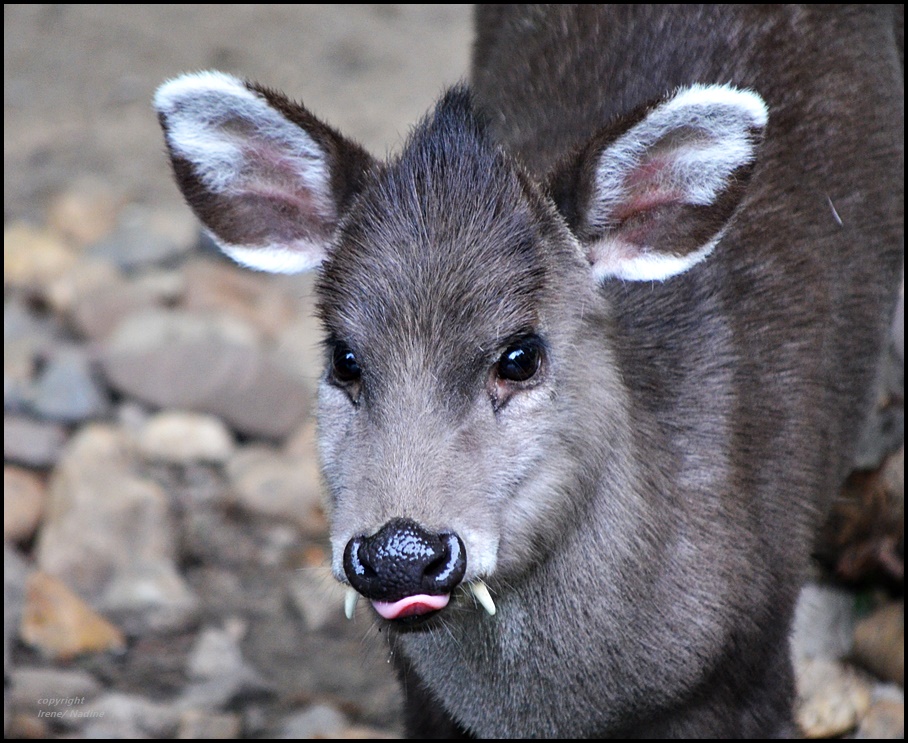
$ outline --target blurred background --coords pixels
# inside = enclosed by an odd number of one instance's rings
[[[4,729],[7,737],[316,737],[375,738],[400,736],[399,696],[382,642],[363,606],[352,623],[343,618],[342,595],[330,576],[325,523],[314,451],[313,394],[321,364],[309,277],[267,277],[233,267],[208,246],[172,181],[151,99],[160,82],[184,72],[219,68],[282,90],[377,155],[393,152],[443,88],[466,76],[472,35],[468,5],[6,5],[4,9]],[[795,637],[801,692],[798,718],[810,736],[903,737],[903,346],[895,345],[878,391],[877,415],[865,438],[859,472],[850,481],[819,550],[822,568],[806,594]]]

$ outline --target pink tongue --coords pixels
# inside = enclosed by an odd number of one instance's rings
[[[386,619],[397,619],[405,617],[421,615],[444,608],[449,603],[449,595],[425,595],[421,594],[407,597],[392,603],[388,602],[372,601],[373,606],[380,615]]]

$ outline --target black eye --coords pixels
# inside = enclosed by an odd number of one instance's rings
[[[540,368],[542,357],[542,342],[537,336],[529,336],[518,341],[508,347],[500,357],[497,364],[497,375],[500,379],[513,382],[525,382],[532,378]]]
[[[344,342],[339,342],[334,345],[332,357],[332,370],[333,378],[338,382],[342,384],[352,384],[360,381],[361,375],[361,370],[354,353]]]

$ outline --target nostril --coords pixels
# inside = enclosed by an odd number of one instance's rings
[[[445,571],[448,562],[447,555],[444,555],[431,562],[425,569],[425,575],[436,578]]]
[[[348,542],[345,549],[344,560],[345,571],[349,578],[351,574],[361,577],[375,576],[375,572],[372,567],[362,561],[361,551],[363,544],[363,539],[360,537],[355,537]]]
[[[462,542],[456,534],[450,533],[439,535],[444,547],[443,553],[426,567],[425,572],[426,576],[431,577],[440,586],[453,589],[462,579],[465,568],[465,560]]]
[[[436,533],[427,531],[414,521],[407,519],[396,519],[389,522],[374,535],[353,537],[347,544],[344,555],[344,569],[351,586],[368,598],[379,601],[395,601],[418,594],[441,595],[450,593],[463,579],[466,566],[465,548],[459,537],[452,532]]]

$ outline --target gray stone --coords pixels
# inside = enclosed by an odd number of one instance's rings
[[[4,521],[3,526],[4,540],[12,542],[24,542],[31,539],[37,528],[45,506],[46,490],[43,480],[33,472],[14,466],[4,466],[3,481]]]
[[[244,630],[243,622],[232,621],[223,629],[208,628],[200,634],[188,660],[187,672],[191,682],[184,692],[178,704],[185,709],[217,710],[226,707],[234,697],[242,694],[271,692],[269,687],[255,670],[245,663],[239,645],[239,640]]]
[[[31,389],[31,407],[36,414],[44,418],[65,423],[72,423],[101,417],[109,413],[110,403],[104,388],[97,383],[86,351],[78,347],[70,346],[56,349]]]
[[[292,457],[261,446],[255,446],[242,449],[228,462],[227,473],[231,486],[231,492],[237,505],[250,512],[290,521],[306,534],[315,535],[323,534],[327,528],[321,506],[322,502],[318,465],[314,457],[307,459]]]
[[[65,317],[71,316],[74,309],[82,299],[93,296],[123,282],[123,274],[111,262],[99,259],[88,259],[82,258],[71,270],[60,276],[51,283],[47,290],[46,299],[57,315]]]
[[[239,715],[230,713],[211,713],[199,710],[187,710],[181,715],[178,733],[176,737],[180,739],[236,739],[241,737],[242,729],[242,722]]]
[[[29,568],[23,557],[15,549],[4,542],[4,602],[3,647],[4,677],[8,675],[11,665],[12,656],[11,651],[20,623],[24,605],[25,589],[26,580],[28,576]]]
[[[237,674],[244,666],[239,644],[243,631],[242,623],[233,621],[224,629],[208,628],[201,632],[188,659],[187,671],[190,678],[198,680],[204,680],[223,675]]]
[[[282,739],[289,739],[338,738],[349,724],[343,714],[331,706],[323,704],[318,704],[310,707],[285,719],[278,737]]]
[[[841,659],[851,650],[853,633],[857,622],[857,614],[854,594],[847,590],[835,587],[808,582],[803,588],[799,599],[793,624],[792,638],[791,642],[793,655],[796,659],[807,658]]]
[[[113,692],[104,695],[80,710],[84,724],[82,735],[86,738],[112,738],[116,739],[139,738],[173,738],[177,730],[182,712],[172,705],[156,702],[138,695]]]
[[[904,702],[880,702],[872,705],[861,720],[858,728],[853,737],[857,739],[873,739],[877,740],[890,739],[905,739]]]
[[[122,194],[118,194],[112,184],[94,175],[80,175],[67,185],[66,190],[54,198],[47,211],[48,222],[55,232],[62,235],[69,241],[80,246],[88,245],[100,239],[114,228],[117,212],[122,206]]]
[[[125,279],[121,279],[107,284],[80,296],[74,301],[71,313],[73,325],[82,335],[91,340],[102,341],[115,329],[125,316],[147,308],[151,308],[161,304],[161,300],[152,288],[140,282]]]
[[[105,611],[128,632],[181,627],[191,616],[197,602],[175,570],[176,546],[168,498],[159,486],[135,472],[137,462],[130,438],[111,426],[92,425],[82,429],[72,440],[51,479],[47,517],[39,539],[37,555],[39,567],[65,581],[96,608]]]
[[[853,661],[865,668],[881,679],[903,685],[904,679],[904,601],[894,601],[879,608],[858,623],[854,632],[854,643],[851,656]]]
[[[101,685],[92,675],[84,671],[54,668],[42,668],[25,667],[16,669],[10,674],[11,690],[11,702],[16,712],[53,720],[57,724],[69,727],[79,727],[77,714],[101,692]],[[60,717],[53,713],[63,713]]]
[[[882,684],[876,686],[873,691],[871,706],[861,720],[857,730],[853,736],[857,739],[904,739],[904,692],[902,688],[893,684]]]
[[[53,281],[67,272],[72,270],[78,259],[77,254],[62,240],[50,230],[37,228],[22,222],[18,222],[4,228],[4,288],[12,286],[28,289],[42,295]]]
[[[151,417],[138,433],[137,442],[139,453],[148,460],[183,465],[200,462],[222,463],[228,461],[234,450],[233,436],[221,420],[209,415],[179,411],[165,411]]]
[[[296,303],[280,286],[273,276],[254,272],[223,260],[197,259],[188,262],[184,269],[185,283],[184,308],[197,312],[210,312],[220,315],[230,315],[254,327],[267,338],[273,338],[296,317]]]
[[[54,465],[61,455],[67,437],[65,429],[60,424],[49,422],[41,422],[24,416],[14,415],[4,415],[4,457],[6,461],[33,467],[46,467]]]
[[[329,566],[304,568],[294,573],[288,585],[288,590],[294,605],[303,617],[309,631],[319,631],[347,620],[344,613],[345,588],[333,576]]]
[[[59,342],[61,331],[53,318],[39,316],[30,310],[20,298],[14,295],[4,301],[4,411],[9,412],[25,412],[29,406],[35,374],[37,359],[48,357]]]
[[[49,351],[60,338],[60,328],[52,318],[38,315],[25,304],[21,295],[15,293],[4,300],[4,313],[3,320],[5,345],[20,341],[27,341],[33,355]]]
[[[872,686],[867,678],[841,663],[824,659],[810,659],[796,663],[798,698],[796,709],[796,720],[803,734],[809,738],[820,738],[839,736],[851,731],[870,708],[872,697]]]
[[[88,255],[110,261],[122,269],[128,271],[150,265],[158,264],[183,256],[193,248],[196,241],[197,229],[195,221],[187,210],[155,210],[136,205],[131,205],[123,210],[116,228],[112,233],[87,249]]]
[[[281,370],[261,348],[260,337],[252,327],[236,319],[182,311],[157,309],[139,312],[124,319],[106,341],[102,354],[103,367],[111,384],[121,391],[157,406],[207,412],[222,418],[240,433],[269,437],[283,437],[297,426],[308,411],[308,394],[303,386]]]
[[[324,352],[321,344],[322,333],[314,316],[301,317],[289,325],[278,335],[275,353],[275,359],[287,373],[300,380],[313,395],[315,393],[324,368]]]

